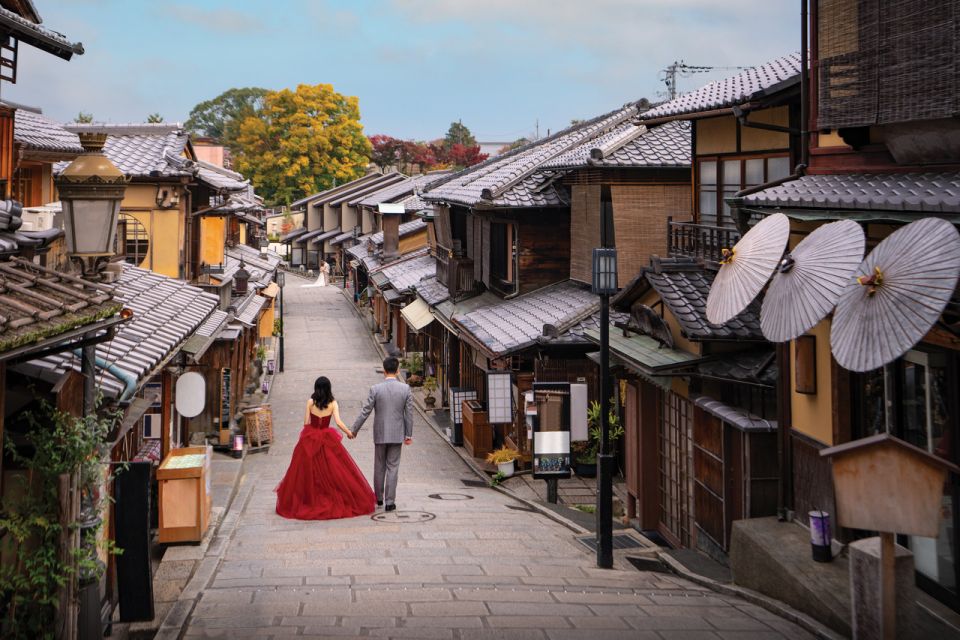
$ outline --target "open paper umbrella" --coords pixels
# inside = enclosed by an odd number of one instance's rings
[[[783,258],[767,290],[761,312],[761,329],[768,340],[775,342],[789,341],[810,330],[832,310],[863,258],[865,247],[865,235],[859,224],[849,219],[823,225],[816,229]]]
[[[781,259],[789,237],[789,220],[785,215],[777,213],[762,220],[749,230],[731,250],[724,249],[724,259],[711,287],[707,300],[706,315],[709,322],[719,325],[726,323],[747,308],[766,283]]]
[[[843,291],[835,309],[831,331],[831,347],[837,362],[846,369],[859,372],[873,370],[894,360],[920,341],[937,321],[954,292],[960,272],[960,234],[950,222],[935,218],[925,218],[902,227],[883,240],[867,257],[854,273],[855,279]]]

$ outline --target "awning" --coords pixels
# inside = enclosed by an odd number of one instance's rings
[[[299,237],[307,233],[307,228],[300,228],[291,231],[281,237],[280,242],[285,243],[291,242],[295,240]]]
[[[373,284],[379,288],[384,287],[389,285],[389,279],[386,274],[381,271],[370,274],[370,280]]]
[[[427,326],[435,319],[428,305],[422,300],[418,298],[401,309],[401,314],[409,327],[418,333],[420,331]]]
[[[135,399],[128,408],[122,420],[115,439],[109,445],[110,450],[117,445],[138,422],[151,407],[160,400],[160,393],[149,393],[147,397]]]
[[[659,342],[647,335],[633,334],[623,335],[624,331],[611,325],[609,339],[611,353],[622,359],[627,367],[648,374],[666,373],[671,370],[694,364],[703,359],[699,356],[682,350],[662,346]],[[600,343],[600,329],[589,329],[584,332],[585,337],[598,344]]]
[[[693,398],[694,404],[710,414],[738,429],[745,432],[764,433],[777,431],[777,421],[764,419],[746,411],[727,405],[708,396],[700,395]]]
[[[404,295],[394,289],[390,288],[382,291],[383,298],[389,303],[393,303],[403,299]]]
[[[275,298],[279,294],[280,290],[279,286],[276,282],[272,282],[267,286],[259,292],[264,296],[268,298]]]
[[[340,234],[340,227],[336,228],[336,229],[322,233],[314,237],[311,241],[312,244],[318,244],[324,241],[332,238]]]
[[[626,361],[619,357],[614,353],[610,353],[609,363],[611,367],[621,367],[629,370],[650,383],[661,388],[666,391],[672,391],[673,378],[669,376],[658,376],[649,374],[629,365]],[[600,352],[586,353],[587,358],[592,361],[599,367],[601,364]]]

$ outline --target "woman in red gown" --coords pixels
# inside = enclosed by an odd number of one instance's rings
[[[354,436],[340,419],[338,406],[333,396],[330,382],[325,376],[316,379],[314,392],[307,404],[304,426],[287,471],[277,490],[277,513],[285,518],[312,520],[346,518],[373,513],[375,509],[375,494],[350,455],[341,443],[342,436],[331,427],[331,419],[349,438]]]

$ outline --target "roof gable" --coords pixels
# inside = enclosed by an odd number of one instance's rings
[[[63,127],[68,131],[75,133],[93,132],[108,134],[103,153],[127,176],[145,178],[192,176],[195,171],[185,163],[184,153],[191,154],[188,148],[189,136],[180,123],[130,124],[70,124]],[[57,165],[58,172],[66,165]]]

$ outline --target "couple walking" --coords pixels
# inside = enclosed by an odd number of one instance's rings
[[[399,466],[402,446],[412,444],[412,424],[413,402],[410,388],[396,378],[399,365],[397,358],[389,357],[383,361],[384,380],[372,387],[359,415],[350,429],[341,421],[338,404],[333,396],[330,381],[324,376],[316,380],[313,394],[307,403],[304,426],[287,471],[278,487],[276,512],[283,517],[306,520],[346,518],[373,513],[376,506],[384,505],[386,511],[394,511]],[[371,412],[375,413],[373,431],[375,449],[374,484],[373,490],[342,443],[342,436],[331,427],[331,420],[350,440],[355,437]]]

